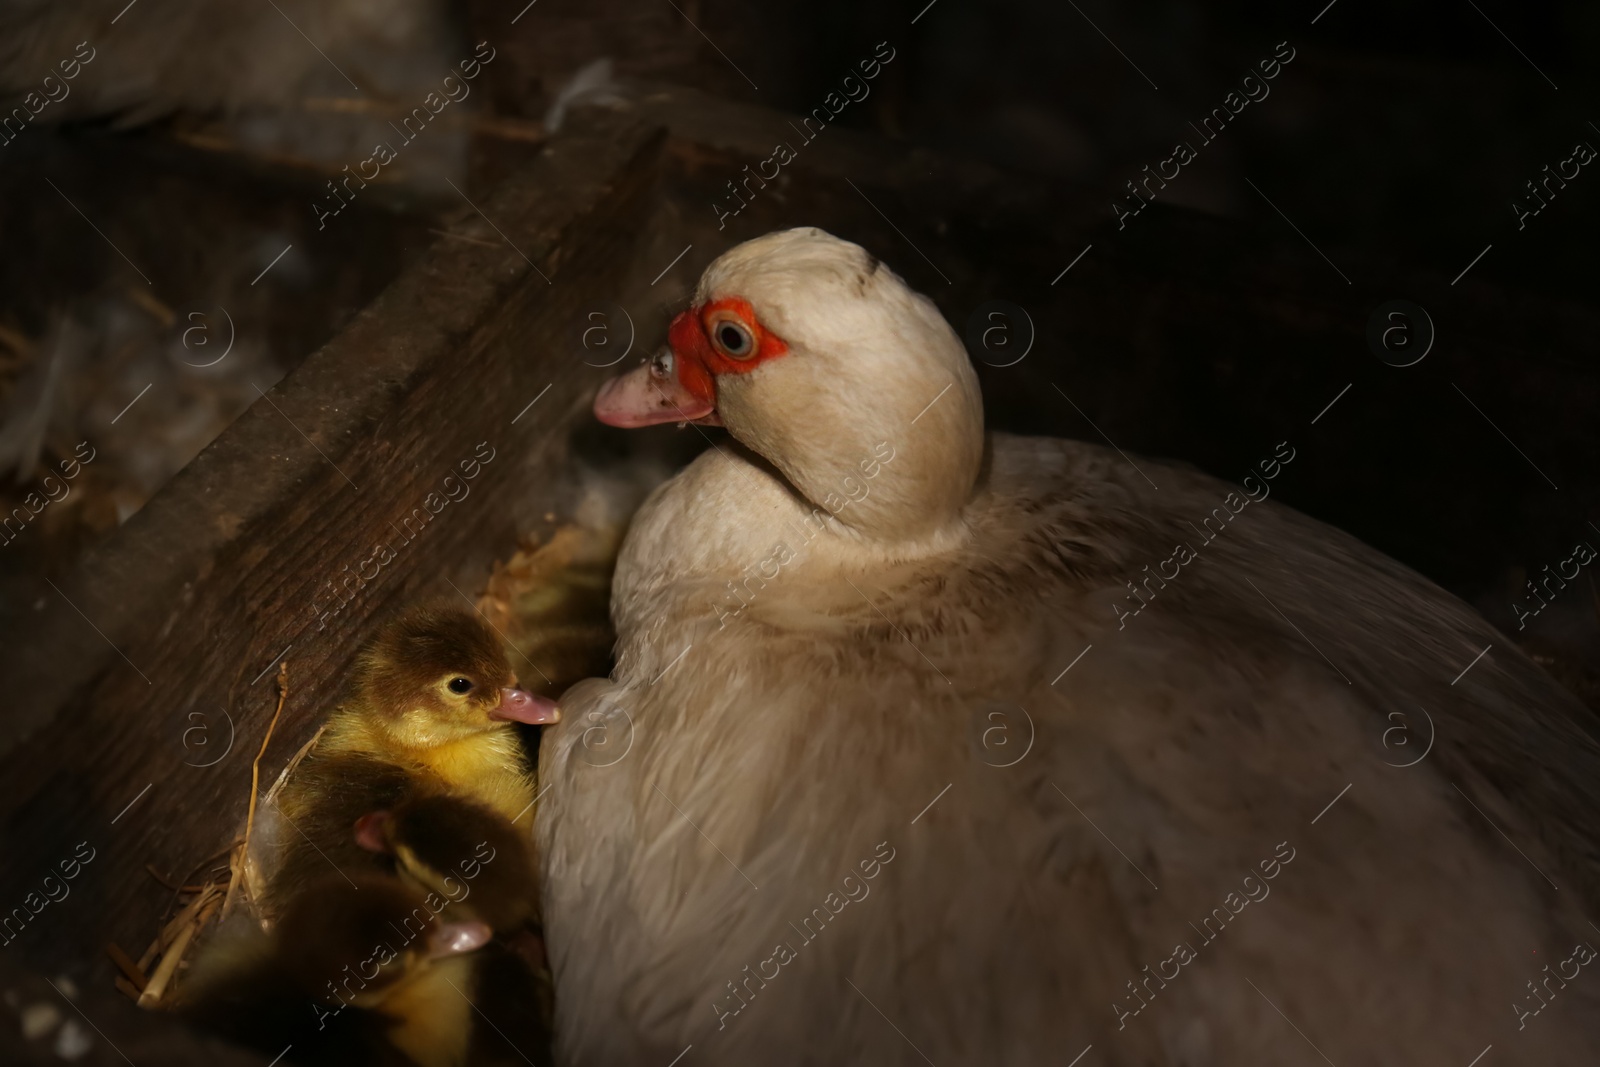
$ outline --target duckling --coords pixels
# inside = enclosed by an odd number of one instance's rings
[[[489,808],[448,794],[411,799],[393,810],[373,812],[356,822],[355,839],[364,848],[394,857],[398,876],[442,903],[444,916],[478,920],[494,930],[497,937],[473,957],[476,990],[472,1005],[489,1026],[473,1025],[468,1062],[474,1065],[495,1064],[550,1063],[553,993],[541,935],[536,926],[537,874],[529,836]]]
[[[487,1026],[476,1025],[476,1017],[466,1021],[473,1024],[466,1061],[473,1067],[553,1067],[552,1041],[553,993],[547,968],[531,966],[522,947],[510,945],[497,938],[471,956],[475,981],[471,1006]]]
[[[364,815],[397,808],[410,798],[449,793],[527,831],[534,797],[533,780],[512,723],[544,724],[560,720],[554,703],[515,688],[515,677],[494,632],[476,615],[457,609],[430,606],[410,610],[385,626],[360,656],[349,696],[333,711],[324,735],[286,784],[276,804],[283,821],[280,855],[265,887],[262,904],[269,917],[286,906],[304,886],[331,873],[390,872],[393,862],[358,843],[352,829]]]
[[[490,926],[498,934],[514,934],[534,918],[537,895],[537,875],[530,838],[502,816],[482,805],[447,793],[410,799],[396,808],[370,813],[355,822],[355,840],[371,852],[394,855],[398,874],[424,892],[436,893],[456,906],[458,914],[469,914]]]
[[[178,1012],[198,1028],[294,1064],[311,1065],[362,1063],[393,1067],[455,1067],[466,1061],[471,1031],[475,966],[468,954],[487,943],[492,932],[480,921],[440,922],[438,898],[426,899],[396,877],[364,874],[350,881],[334,875],[308,886],[287,906],[270,935],[257,932],[215,945],[200,958]]]

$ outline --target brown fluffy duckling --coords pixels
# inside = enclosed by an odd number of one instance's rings
[[[374,812],[356,822],[355,838],[362,847],[394,858],[397,875],[426,894],[446,919],[476,920],[493,929],[497,937],[471,958],[476,982],[472,1005],[488,1026],[473,1025],[468,1062],[472,1065],[550,1063],[550,1020],[554,1009],[542,937],[536,923],[537,873],[529,836],[489,808],[448,794],[415,798],[390,811]]]
[[[268,914],[281,910],[301,887],[332,872],[388,871],[392,864],[357,842],[351,828],[371,812],[393,810],[411,798],[448,793],[478,805],[514,826],[527,827],[534,798],[533,780],[513,722],[541,724],[559,721],[554,703],[515,688],[515,676],[494,633],[476,614],[451,608],[423,607],[406,612],[384,627],[360,656],[349,695],[332,713],[325,734],[286,784],[276,806],[287,825],[279,835],[284,846],[265,893]]]
[[[497,936],[473,957],[478,990],[473,1005],[491,1025],[475,1028],[469,1062],[480,1064],[550,1062],[550,1024],[555,1001],[536,905],[538,898],[538,869],[528,837],[498,814],[462,798],[440,795],[408,801],[392,811],[376,811],[355,823],[355,840],[366,849],[394,856],[397,873],[437,901],[445,901],[444,917],[484,921]]]
[[[370,851],[394,856],[398,874],[421,890],[449,900],[457,909],[453,914],[468,914],[490,926],[498,934],[513,934],[533,919],[537,897],[537,871],[528,835],[485,806],[448,794],[414,798],[394,809],[371,813],[356,821],[355,841]]]
[[[466,955],[486,944],[492,933],[484,922],[442,922],[436,904],[396,878],[363,874],[350,881],[335,875],[308,886],[286,907],[271,935],[254,934],[217,945],[202,958],[179,1009],[182,1015],[202,1029],[295,1065],[376,1064],[385,1067],[454,1067],[465,1062],[471,1036],[475,965]]]

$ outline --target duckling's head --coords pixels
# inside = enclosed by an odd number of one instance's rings
[[[363,652],[358,665],[353,708],[387,739],[409,748],[429,748],[505,728],[510,721],[546,725],[560,720],[554,703],[516,688],[516,677],[494,632],[479,616],[465,610],[428,606],[407,611],[385,626]]]
[[[501,933],[515,931],[532,918],[538,895],[537,868],[528,837],[503,816],[484,806],[447,793],[413,798],[393,809],[370,812],[357,820],[354,830],[356,843],[370,851],[394,856],[398,876],[424,890],[448,899]]]

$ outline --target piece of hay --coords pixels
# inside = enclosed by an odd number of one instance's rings
[[[303,759],[314,749],[327,727],[325,722],[313,735],[291,758],[263,799],[263,804],[269,808],[276,803],[279,794]],[[243,881],[245,894],[253,902],[260,901],[264,895],[263,875],[258,858],[252,849],[247,848],[243,850]],[[268,918],[257,910],[257,919],[264,930],[269,927]]]
[[[108,956],[132,985],[135,997],[147,987],[148,980],[144,972],[126,953],[116,942],[108,942],[105,947]]]
[[[254,824],[259,786],[260,763],[267,750],[286,701],[288,684],[287,659],[279,663],[277,681],[279,693],[277,706],[251,768],[251,784],[246,825],[243,842],[230,858],[230,879],[222,907],[223,919],[229,915],[235,902],[237,891],[245,870],[245,856],[248,855]]]
[[[145,869],[154,879],[166,888],[177,893],[193,893],[198,892],[203,888],[203,884],[177,884],[159,873],[151,864],[146,864]]]
[[[288,692],[288,666],[286,660],[279,664],[277,704],[256,757],[252,762],[250,794],[244,836],[227,850],[229,859],[227,879],[211,879],[196,885],[171,882],[147,866],[152,877],[181,895],[192,892],[193,896],[167,924],[139,961],[113,958],[137,994],[137,1003],[144,1008],[159,1008],[189,949],[197,936],[214,917],[227,915],[238,898],[239,887],[245,876],[246,860],[254,827],[260,776],[260,767],[281,716]]]
[[[160,952],[159,962],[138,999],[139,1006],[147,1009],[160,1007],[164,995],[196,934],[219,909],[224,892],[221,882],[215,882],[208,885],[166,926],[156,944],[165,946]]]

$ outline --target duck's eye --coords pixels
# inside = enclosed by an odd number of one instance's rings
[[[472,681],[465,677],[459,676],[451,679],[447,684],[447,687],[451,692],[459,695],[463,695],[471,691],[473,687]]]
[[[739,360],[747,359],[753,354],[754,340],[749,328],[741,322],[731,319],[723,319],[714,323],[711,334],[715,347],[726,356]]]

